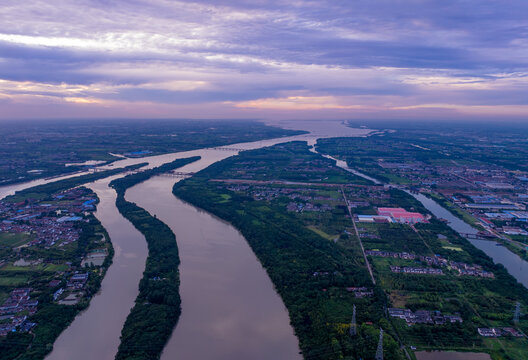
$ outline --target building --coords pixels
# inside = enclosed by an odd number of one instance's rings
[[[395,222],[409,224],[413,224],[425,221],[425,217],[421,214],[416,212],[409,212],[402,208],[378,208],[377,213],[381,216],[387,216],[391,218]]]
[[[377,215],[379,216],[373,215],[356,215],[357,219],[359,222],[376,223],[388,223],[392,222],[392,221],[391,217],[387,216],[383,216]]]

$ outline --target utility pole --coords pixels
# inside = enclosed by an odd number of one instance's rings
[[[518,325],[519,321],[520,313],[520,302],[516,302],[516,306],[515,307],[513,320],[514,324]]]
[[[353,336],[357,335],[357,331],[356,316],[356,305],[354,305],[353,308],[353,315],[351,323],[350,331],[350,335]]]
[[[380,328],[380,334],[379,341],[376,353],[375,359],[378,360],[383,360],[383,329]]]

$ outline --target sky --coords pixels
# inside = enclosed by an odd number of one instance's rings
[[[507,119],[528,120],[528,0],[351,0],[307,1],[219,0],[215,1],[119,0],[2,0],[0,7],[0,119],[48,118],[227,118],[290,119]]]

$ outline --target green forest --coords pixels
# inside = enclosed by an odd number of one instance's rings
[[[110,184],[117,192],[116,206],[121,214],[127,219],[144,235],[148,245],[148,254],[145,270],[139,285],[139,294],[132,309],[125,322],[121,335],[121,340],[116,359],[158,359],[176,324],[181,313],[179,289],[179,276],[178,267],[180,263],[175,235],[168,226],[137,205],[125,200],[126,189],[146,180],[153,176],[178,168],[200,159],[200,157],[193,157],[184,159],[179,159],[156,168],[114,180]]]
[[[476,330],[478,326],[511,326],[511,310],[516,300],[528,305],[528,291],[514,280],[501,265],[495,265],[491,259],[441,222],[433,219],[428,223],[415,225],[415,231],[407,225],[393,224],[360,225],[361,231],[373,236],[364,239],[365,248],[412,252],[429,256],[438,254],[452,260],[478,264],[495,275],[494,279],[460,277],[448,271],[446,277],[396,274],[388,271],[388,265],[397,261],[370,257],[378,284],[374,286],[371,282],[359,249],[357,237],[351,233],[352,224],[344,225],[345,213],[338,201],[328,195],[346,183],[345,193],[365,202],[373,201],[382,206],[399,206],[426,214],[430,214],[417,200],[400,190],[367,184],[352,177],[343,182],[346,172],[322,161],[320,156],[309,151],[305,144],[296,142],[242,153],[238,156],[221,161],[175,185],[173,191],[176,196],[218,216],[231,223],[240,230],[265,268],[288,310],[305,359],[373,359],[376,349],[379,327],[385,330],[385,359],[404,359],[403,344],[409,350],[411,345],[423,350],[429,349],[490,352],[494,359],[522,359],[524,340],[506,339],[490,343],[479,337]],[[448,314],[459,313],[464,320],[462,324],[439,326],[418,324],[409,328],[403,320],[388,318],[385,311],[390,306],[403,306],[412,310],[439,310]],[[312,212],[287,211],[286,207],[296,196],[311,200],[294,200],[298,203],[333,203],[334,207],[327,217],[324,211]],[[374,296],[357,298],[344,289],[351,286],[371,288]],[[353,304],[357,309],[358,331],[356,337],[349,334]],[[321,229],[335,233],[340,227],[340,235],[332,241]],[[255,176],[270,183],[251,183]],[[526,330],[527,318],[522,318],[521,327]],[[292,187],[303,194],[284,196],[293,192]],[[516,348],[509,356],[503,348]],[[357,211],[375,211],[364,206]],[[305,175],[303,184],[291,182],[300,180]],[[319,224],[315,232],[311,224]]]

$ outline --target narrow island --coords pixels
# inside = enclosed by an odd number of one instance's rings
[[[116,359],[158,359],[176,324],[181,313],[179,289],[179,276],[178,267],[180,263],[175,235],[168,226],[137,205],[126,200],[125,193],[127,189],[156,175],[176,169],[200,159],[200,157],[191,157],[174,161],[155,168],[114,180],[110,184],[117,192],[116,206],[121,214],[127,219],[144,235],[147,242],[149,251],[143,276],[139,284],[139,292],[134,305],[124,324],[121,335],[121,340]]]

